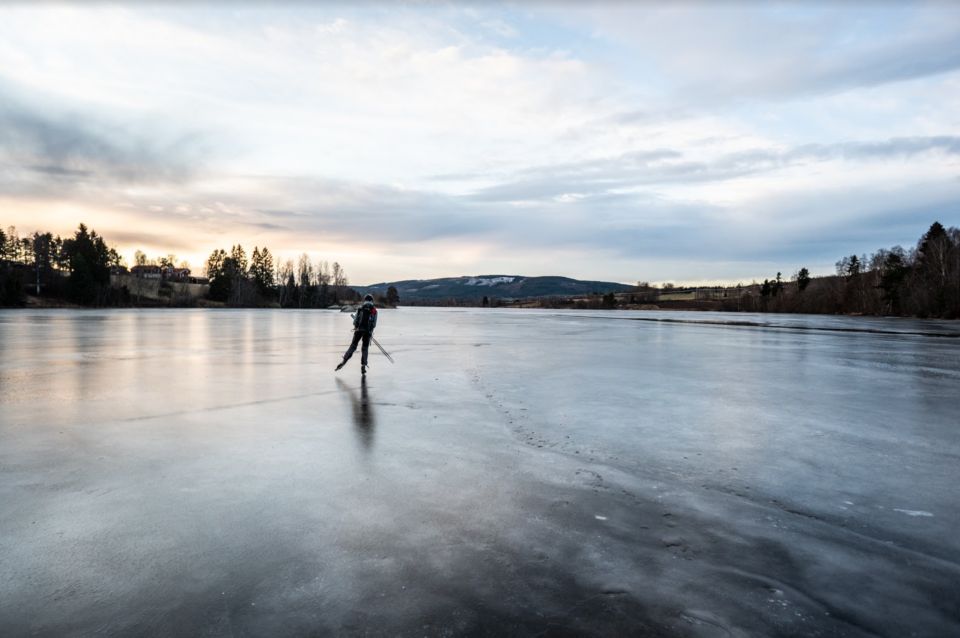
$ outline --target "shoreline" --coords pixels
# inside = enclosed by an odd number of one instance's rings
[[[960,318],[934,317],[922,317],[907,315],[875,315],[859,313],[807,313],[744,311],[717,309],[648,307],[636,308],[627,307],[603,308],[552,307],[536,306],[505,306],[493,307],[449,305],[404,305],[394,306],[377,304],[378,309],[421,308],[445,308],[518,311],[527,310],[548,310],[583,313],[600,311],[609,312],[645,312],[670,313],[679,312],[695,314],[706,313],[716,313],[734,316],[751,315],[780,316],[841,317],[852,318],[958,322]],[[44,310],[49,309],[85,311],[96,310],[166,309],[175,310],[202,310],[219,309],[242,310],[319,310],[341,312],[348,304],[339,309],[327,308],[283,308],[278,305],[260,306],[230,306],[221,302],[201,300],[192,305],[151,304],[102,306],[84,306],[63,300],[43,298],[28,295],[24,306],[0,306],[0,311],[11,310]],[[763,323],[749,322],[683,321],[666,318],[660,319],[650,318],[638,320],[662,322],[738,325],[765,327]]]

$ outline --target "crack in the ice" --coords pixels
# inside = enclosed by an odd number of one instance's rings
[[[877,631],[859,620],[852,614],[848,613],[826,601],[784,582],[762,574],[734,567],[714,566],[717,571],[724,572],[760,582],[768,588],[775,586],[782,591],[789,591],[794,597],[804,600],[808,603],[823,610],[833,618],[856,629],[876,635]]]
[[[171,412],[158,414],[139,416],[113,420],[118,423],[144,421],[200,413],[213,412],[232,409],[302,399],[311,397],[338,393],[338,390],[329,390],[331,391],[314,392],[297,395],[293,395],[268,399],[262,399],[253,401],[233,403],[224,405],[210,406],[187,410],[182,410]]]
[[[841,520],[830,517],[826,517],[802,511],[786,505],[775,499],[764,501],[760,499],[758,495],[749,495],[724,486],[701,485],[703,489],[719,492],[742,499],[758,507],[764,507],[765,502],[786,513],[808,519],[827,526],[841,529],[846,533],[862,540],[907,553],[922,559],[936,563],[954,570],[960,569],[960,562],[921,550],[912,548],[902,544],[880,538],[864,532],[858,531],[850,527]]]

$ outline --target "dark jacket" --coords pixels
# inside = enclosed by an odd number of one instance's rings
[[[355,314],[354,319],[354,325],[355,329],[372,334],[377,324],[377,310],[372,301],[365,301]]]

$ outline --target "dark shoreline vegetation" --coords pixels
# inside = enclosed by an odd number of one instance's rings
[[[340,263],[314,262],[304,253],[295,264],[292,259],[276,265],[268,248],[255,247],[249,260],[241,244],[233,246],[229,252],[222,249],[214,250],[206,260],[204,277],[193,276],[186,262],[177,263],[175,254],[151,260],[139,249],[135,255],[135,264],[129,268],[116,250],[108,245],[103,237],[81,223],[73,236],[65,239],[47,232],[20,238],[14,226],[0,232],[0,307],[46,306],[121,307],[222,307],[328,308],[359,301],[359,294],[349,287],[346,274]],[[397,302],[388,295],[378,300],[385,306]]]
[[[333,308],[357,302],[361,295],[350,286],[340,263],[312,262],[308,255],[276,265],[269,249],[256,247],[249,259],[241,245],[213,251],[205,264],[205,277],[191,276],[188,266],[171,255],[151,260],[137,250],[134,267],[128,269],[119,254],[98,234],[81,224],[74,235],[66,239],[39,232],[21,239],[14,228],[0,231],[0,307],[49,306],[223,307]],[[870,255],[849,255],[836,262],[836,275],[813,277],[802,267],[787,282],[779,271],[774,278],[745,285],[681,288],[668,284],[658,287],[641,282],[631,290],[571,296],[558,295],[518,298],[490,294],[479,299],[455,298],[429,299],[406,296],[404,305],[598,309],[672,309],[757,312],[960,318],[960,229],[934,222],[913,248],[881,249]],[[396,286],[372,291],[383,306],[397,306],[401,300]]]

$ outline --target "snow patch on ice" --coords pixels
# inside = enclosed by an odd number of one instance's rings
[[[595,519],[602,521],[604,521],[608,520],[608,518],[604,516],[599,515],[595,515]]]
[[[914,517],[933,517],[934,515],[930,512],[915,510],[908,510],[904,509],[894,508],[894,511],[898,512]]]

